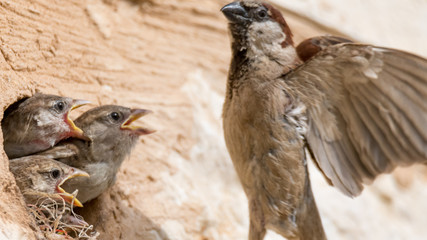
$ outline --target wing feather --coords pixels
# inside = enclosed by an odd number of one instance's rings
[[[305,136],[319,166],[328,179],[347,195],[356,196],[363,190],[363,184],[372,182],[378,174],[390,172],[397,166],[404,166],[419,162],[426,163],[427,157],[427,60],[412,54],[397,50],[350,43],[343,43],[328,47],[317,54],[294,71],[285,76],[285,82],[303,102],[307,104],[307,113],[310,128]]]

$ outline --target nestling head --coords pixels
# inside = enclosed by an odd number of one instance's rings
[[[84,133],[90,140],[94,144],[101,144],[105,146],[105,149],[99,148],[108,151],[114,148],[121,147],[127,152],[129,152],[135,143],[139,136],[152,133],[155,131],[139,126],[131,125],[132,122],[152,112],[150,110],[140,109],[133,109],[121,106],[113,105],[104,105],[92,109],[84,113],[75,120],[76,125],[82,129]]]

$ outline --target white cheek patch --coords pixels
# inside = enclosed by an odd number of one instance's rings
[[[282,47],[281,44],[287,37],[278,23],[273,21],[267,21],[263,22],[255,22],[251,24],[248,30],[248,40],[254,54],[261,52],[265,54],[268,52],[275,52],[280,51]]]
[[[297,58],[297,55],[294,47],[290,45],[285,47],[281,45],[286,39],[286,35],[283,31],[279,23],[272,21],[267,21],[263,22],[253,22],[248,29],[248,45],[249,47],[247,53],[248,58],[253,59],[252,65],[254,69],[258,69],[258,73],[259,75],[275,77],[282,74],[284,70],[283,66],[288,66],[294,63]]]

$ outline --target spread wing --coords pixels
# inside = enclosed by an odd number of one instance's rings
[[[409,53],[397,50],[350,43],[344,43],[331,46],[320,52],[298,68],[285,76],[285,81],[295,99],[299,99],[306,103],[309,126],[305,137],[320,168],[333,185],[337,187],[349,196],[357,196],[363,189],[363,183],[370,183],[379,174],[392,171],[395,167],[408,165],[418,162],[426,162],[427,158],[427,60]]]

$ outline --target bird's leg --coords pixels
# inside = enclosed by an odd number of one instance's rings
[[[265,229],[259,230],[261,229],[256,229],[256,228],[252,222],[251,220],[249,231],[249,240],[263,240],[264,237],[266,233]]]
[[[250,220],[249,235],[249,240],[263,240],[264,237],[266,233],[264,216],[260,205],[259,204],[257,200],[250,200],[249,203]]]
[[[249,240],[263,240],[266,233],[266,231],[264,227],[255,226],[259,224],[256,224],[251,218],[250,222],[249,233]]]

